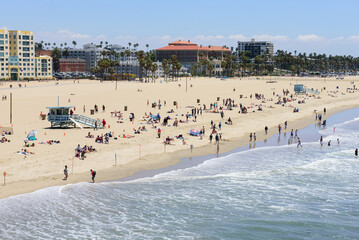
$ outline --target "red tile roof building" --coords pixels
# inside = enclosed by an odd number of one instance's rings
[[[161,61],[164,59],[170,59],[172,55],[176,55],[180,63],[188,67],[200,61],[201,60],[208,59],[211,57],[217,58],[219,57],[223,58],[224,53],[230,53],[231,50],[223,47],[217,46],[213,46],[203,47],[189,41],[174,41],[176,42],[169,43],[168,46],[163,47],[156,50],[157,60]]]

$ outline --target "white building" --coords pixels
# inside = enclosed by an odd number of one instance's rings
[[[250,58],[252,58],[252,60],[255,56],[265,54],[263,53],[267,53],[272,56],[273,56],[274,52],[274,46],[272,42],[264,41],[255,41],[255,39],[250,40],[252,41],[241,42],[243,41],[238,41],[238,52],[250,52]]]

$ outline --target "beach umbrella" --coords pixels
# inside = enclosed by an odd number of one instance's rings
[[[199,131],[195,129],[191,129],[190,131],[190,135],[194,136],[198,136],[199,135]]]
[[[27,139],[31,140],[35,140],[36,138],[37,131],[36,130],[32,130],[27,136]]]

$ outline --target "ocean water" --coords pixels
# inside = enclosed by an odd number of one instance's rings
[[[218,158],[209,159],[197,166],[161,173],[154,176],[127,181],[118,181],[93,184],[85,183],[43,189],[35,192],[0,200],[0,239],[359,239],[359,159],[354,157],[354,149],[359,147],[359,118],[352,117],[344,121],[330,124],[324,129],[317,129],[315,136],[323,135],[325,144],[321,147],[317,138],[307,142],[302,136],[303,148],[297,148],[296,144],[275,146],[266,146],[234,153]],[[331,146],[326,145],[329,140],[333,140]]]

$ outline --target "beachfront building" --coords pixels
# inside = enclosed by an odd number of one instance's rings
[[[103,49],[96,46],[95,44],[90,43],[88,44],[83,45],[83,48],[79,49],[66,49],[62,51],[62,58],[83,59],[86,61],[86,71],[89,72],[91,67],[96,67],[97,65],[98,59],[99,61],[102,57],[102,53]]]
[[[75,59],[71,58],[63,59],[65,58],[61,58],[59,59],[54,59],[54,65],[53,63],[54,68],[54,72],[63,73],[85,73],[86,71],[86,61],[83,59]]]
[[[272,42],[264,41],[255,41],[255,39],[250,40],[252,41],[238,41],[238,53],[243,52],[249,52],[250,54],[250,58],[252,59],[259,55],[268,54],[268,55],[273,56],[274,50],[274,46]]]
[[[130,55],[128,56],[125,54],[127,49],[124,47],[118,44],[112,44],[108,46],[109,51],[111,52],[118,53],[118,58],[113,54],[112,53],[109,57],[110,59],[115,61],[117,60],[121,62],[132,63],[138,63],[138,62],[135,49],[130,50]]]
[[[11,80],[22,80],[41,79],[45,78],[48,79],[52,78],[52,58],[47,56],[45,57],[35,57],[34,33],[30,31],[22,31],[14,30],[0,29],[0,79]],[[39,63],[41,67],[37,67]],[[46,58],[46,64],[44,63]],[[42,66],[46,66],[46,68]]]
[[[168,46],[163,47],[156,50],[157,60],[161,61],[164,59],[170,59],[172,55],[176,55],[179,62],[185,67],[189,69],[195,64],[199,61],[209,59],[212,57],[215,59],[219,59],[219,58],[223,59],[224,54],[231,53],[231,50],[227,48],[218,46],[207,46],[198,45],[189,41],[183,41],[179,40],[174,42],[169,43]]]
[[[52,57],[48,56],[38,56],[40,57],[35,57],[35,79],[50,79],[52,78],[53,66]]]

